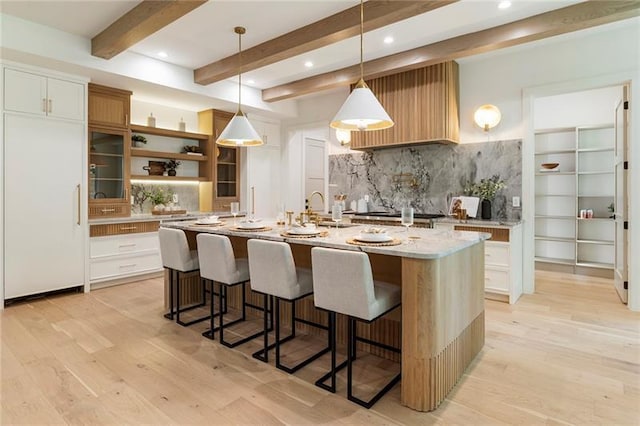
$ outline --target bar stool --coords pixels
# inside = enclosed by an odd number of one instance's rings
[[[213,283],[219,283],[219,312],[214,315],[214,305],[212,301],[210,318],[211,322],[209,330],[202,333],[206,338],[214,339],[214,333],[219,330],[221,344],[232,348],[249,341],[263,334],[261,331],[234,342],[228,342],[224,340],[224,329],[246,320],[246,306],[262,310],[268,310],[266,304],[263,308],[246,302],[246,294],[245,283],[249,281],[249,268],[247,259],[236,259],[230,239],[225,236],[203,233],[199,233],[196,238],[198,249],[198,254],[202,277],[212,282],[212,300],[213,296]],[[224,314],[226,310],[227,287],[234,287],[240,285],[242,289],[242,316],[224,325]],[[219,326],[214,328],[214,316],[219,316]]]
[[[264,315],[264,345],[262,350],[256,352],[252,355],[261,361],[268,362],[268,351],[275,347],[275,364],[277,368],[292,374],[312,362],[329,351],[329,346],[325,348],[295,365],[290,367],[283,365],[280,360],[280,348],[282,344],[296,338],[296,324],[301,323],[327,330],[326,326],[301,318],[296,317],[296,302],[313,294],[312,272],[307,268],[296,267],[294,261],[290,245],[286,243],[254,239],[250,239],[247,243],[252,290],[263,294],[265,306],[268,298],[275,299],[275,318],[273,326],[275,330],[275,341],[272,345],[268,345],[267,311]],[[280,336],[280,300],[289,302],[291,309],[291,333],[281,340]]]
[[[190,251],[185,232],[181,230],[168,228],[159,228],[159,235],[161,256],[163,267],[169,270],[169,290],[170,312],[164,315],[167,318],[173,320],[175,314],[177,323],[183,326],[188,326],[209,319],[209,315],[187,322],[180,321],[180,313],[206,305],[206,289],[203,285],[203,302],[184,309],[180,308],[180,275],[200,270],[197,253],[194,249]],[[174,293],[174,283],[176,288],[176,307],[175,313],[173,299]]]
[[[401,298],[400,287],[392,284],[374,280],[369,259],[366,253],[360,252],[315,247],[311,249],[314,291],[314,303],[318,307],[329,311],[329,331],[331,342],[331,370],[316,381],[316,385],[333,393],[336,389],[336,372],[347,366],[347,395],[349,400],[367,408],[372,406],[400,380],[400,374],[396,375],[387,385],[367,401],[354,397],[352,390],[353,361],[356,357],[356,345],[359,341],[398,353],[399,349],[361,337],[356,335],[356,321],[371,323],[400,305]],[[347,360],[336,367],[336,347],[335,316],[337,312],[348,316]],[[323,383],[331,377],[331,386]]]

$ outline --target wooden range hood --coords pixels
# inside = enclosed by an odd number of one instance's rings
[[[365,81],[396,124],[392,128],[376,131],[352,132],[351,149],[369,149],[402,146],[412,144],[437,143],[459,143],[459,76],[458,65],[454,60],[426,67]]]

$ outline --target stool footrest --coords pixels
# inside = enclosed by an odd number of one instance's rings
[[[336,366],[334,371],[330,371],[318,379],[314,384],[319,387],[332,393],[336,392],[335,386],[335,382],[331,385],[326,385],[324,382],[331,378],[334,373],[339,371],[347,367],[348,363],[348,359]]]

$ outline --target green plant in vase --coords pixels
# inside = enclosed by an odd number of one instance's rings
[[[176,169],[181,163],[180,161],[173,159],[171,159],[165,162],[165,169],[167,172],[169,176],[176,176]]]
[[[173,197],[173,192],[170,190],[166,190],[166,191],[159,187],[155,187],[150,190],[143,191],[146,198],[152,203],[154,210],[160,211],[164,210],[166,206],[170,203]]]
[[[147,142],[147,140],[145,136],[137,134],[133,134],[131,137],[132,143],[134,147],[140,147],[144,146]]]
[[[497,193],[497,192],[505,187],[505,182],[501,180],[499,175],[495,175],[490,178],[482,179],[477,183],[473,183],[468,181],[463,190],[466,195],[476,196],[482,199],[481,208],[482,206],[481,215],[482,219],[491,219],[491,204]]]

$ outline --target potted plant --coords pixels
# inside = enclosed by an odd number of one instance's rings
[[[161,188],[155,187],[148,191],[143,191],[144,195],[152,204],[154,206],[153,209],[157,211],[161,211],[164,210],[166,205],[172,200],[173,194],[171,191],[165,191]]]
[[[136,147],[141,147],[147,143],[147,140],[145,136],[137,134],[133,134],[131,137],[132,142],[135,148]]]
[[[168,173],[169,176],[176,176],[176,169],[181,163],[180,161],[173,159],[171,159],[165,162],[165,169]]]
[[[492,213],[492,208],[491,203],[495,197],[496,193],[500,190],[505,187],[504,181],[500,179],[499,175],[495,175],[490,178],[485,179],[481,179],[479,183],[474,183],[468,182],[464,189],[464,193],[467,195],[476,196],[481,198],[481,215],[482,219],[491,219]]]

